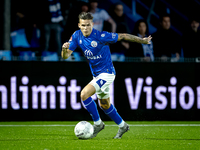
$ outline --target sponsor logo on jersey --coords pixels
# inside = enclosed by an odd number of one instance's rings
[[[91,56],[86,56],[87,59],[99,59],[103,57],[100,55],[96,56],[89,57]]]
[[[99,59],[103,57],[101,55],[95,56],[93,56],[93,53],[89,50],[85,50],[84,54],[87,59]]]
[[[114,39],[116,37],[116,33],[112,33],[112,38]]]
[[[93,56],[93,53],[89,50],[86,49],[84,53],[86,55],[84,56],[89,56],[89,57]]]
[[[92,41],[91,44],[92,47],[97,47],[97,42],[96,41]]]

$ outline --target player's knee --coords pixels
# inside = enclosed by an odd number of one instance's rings
[[[87,92],[83,90],[82,89],[80,96],[83,101],[87,99],[88,97]]]

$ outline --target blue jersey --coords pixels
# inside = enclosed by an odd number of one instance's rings
[[[70,44],[69,49],[70,50],[74,51],[78,46],[82,49],[83,53],[87,60],[88,60],[91,72],[94,77],[98,76],[101,73],[105,73],[116,74],[115,69],[112,62],[111,57],[110,49],[108,44],[117,42],[118,38],[118,34],[116,33],[111,33],[103,31],[101,32],[93,28],[92,32],[91,33],[88,37],[83,36],[81,30],[78,30],[74,33],[69,41]]]

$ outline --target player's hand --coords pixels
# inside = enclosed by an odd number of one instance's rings
[[[69,47],[70,43],[68,42],[64,43],[62,46],[62,50],[67,50]]]
[[[145,38],[142,39],[145,41],[145,44],[151,44],[151,42],[150,42],[152,38],[151,35],[149,37]]]

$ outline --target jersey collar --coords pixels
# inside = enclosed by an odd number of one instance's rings
[[[86,37],[82,34],[84,33],[81,34],[85,37],[83,38],[87,38],[91,37],[94,31],[94,28],[92,28],[92,31],[90,35]]]

